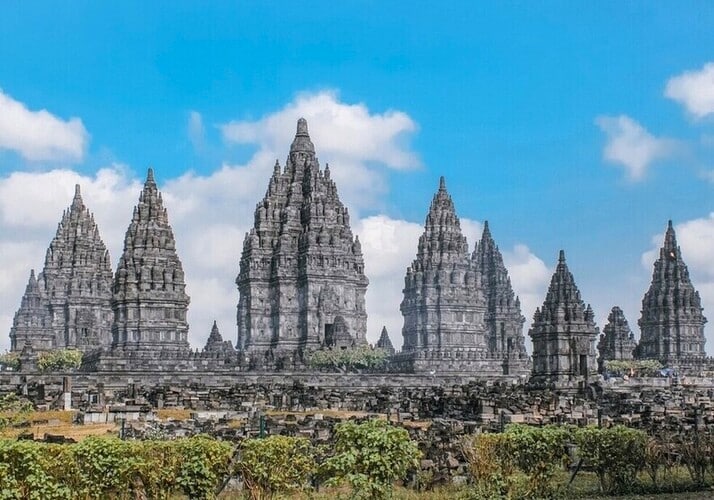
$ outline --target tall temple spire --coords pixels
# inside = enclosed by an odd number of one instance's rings
[[[376,344],[376,347],[385,351],[387,355],[391,356],[395,354],[395,348],[394,348],[388,333],[386,326],[383,326],[380,336]]]
[[[275,168],[263,200],[257,204],[254,216],[254,226],[245,237],[237,282],[240,294],[237,317],[238,327],[238,349],[247,352],[257,368],[294,365],[304,358],[307,351],[325,346],[334,346],[337,341],[347,342],[348,336],[355,344],[365,344],[366,325],[365,294],[368,281],[364,273],[364,263],[360,245],[351,230],[348,210],[339,199],[335,182],[321,169],[308,133],[307,122],[301,117],[283,172]]]
[[[109,344],[111,340],[111,292],[112,272],[108,251],[101,238],[93,216],[86,207],[81,196],[80,186],[76,184],[74,195],[69,208],[64,211],[55,236],[48,247],[43,270],[36,278],[31,272],[32,295],[46,312],[47,317],[42,316],[40,323],[46,321],[46,325],[25,329],[25,334],[31,337],[34,331],[45,340],[31,339],[35,349],[71,347],[86,350]],[[46,339],[49,331],[52,336],[51,342]],[[22,349],[18,341],[17,348]]]
[[[173,233],[162,198],[154,179],[153,170],[149,169],[145,183],[125,237],[124,250],[118,265],[113,287],[114,298],[112,303],[115,319],[112,329],[114,346],[123,348],[188,349],[188,326],[186,316],[189,298],[185,291],[184,273],[177,252]]]
[[[487,330],[487,340],[490,354],[509,357],[526,358],[525,341],[523,333],[523,326],[525,319],[521,314],[519,298],[515,296],[507,270],[504,264],[502,255],[491,234],[488,221],[485,221],[481,239],[475,247],[472,257],[474,264],[480,275],[480,279],[486,300],[487,308],[485,319]]]
[[[533,342],[533,367],[532,380],[556,385],[567,384],[582,378],[587,378],[597,371],[595,344],[599,331],[594,322],[594,315],[590,306],[585,305],[566,262],[565,254],[562,249],[559,253],[558,262],[542,307],[536,310],[532,326],[529,332]]]
[[[640,342],[636,350],[636,357],[644,359],[657,359],[668,365],[678,365],[692,358],[700,358],[705,356],[705,346],[704,325],[707,321],[703,314],[700,297],[690,280],[688,269],[682,258],[681,251],[677,243],[674,227],[670,219],[665,235],[663,245],[660,250],[658,259],[655,263],[650,287],[643,297],[641,317],[638,322],[641,329]]]
[[[407,270],[401,306],[404,322],[402,332],[404,339],[403,358],[411,356],[412,362],[411,370],[430,369],[430,366],[422,366],[422,356],[427,356],[437,362],[439,357],[447,358],[460,351],[482,354],[486,352],[484,317],[486,307],[477,273],[469,255],[467,239],[462,232],[452,199],[442,178],[427,215],[423,234],[419,238],[416,258]]]

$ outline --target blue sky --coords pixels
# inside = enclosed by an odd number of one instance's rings
[[[230,291],[237,269],[242,233],[250,222],[252,206],[262,197],[275,156],[284,160],[294,126],[277,133],[269,117],[287,125],[298,110],[350,110],[356,135],[372,124],[386,139],[356,138],[353,144],[378,144],[368,155],[331,145],[329,129],[314,140],[321,160],[337,170],[344,160],[343,185],[355,171],[362,184],[338,186],[353,210],[355,231],[376,232],[375,254],[390,244],[403,245],[388,262],[397,268],[372,278],[372,286],[391,286],[391,303],[374,290],[372,303],[385,302],[394,310],[367,311],[389,327],[393,339],[400,344],[398,302],[401,278],[418,242],[384,240],[385,227],[417,235],[440,175],[444,175],[460,216],[475,233],[487,218],[497,241],[519,271],[520,293],[540,302],[559,249],[564,248],[585,300],[593,303],[601,328],[610,306],[621,304],[635,333],[640,301],[651,272],[650,252],[670,217],[679,226],[685,258],[706,305],[714,306],[714,135],[714,68],[708,81],[707,63],[714,61],[714,5],[707,2],[463,2],[315,2],[175,2],[171,8],[131,1],[114,10],[96,2],[5,2],[0,8],[0,88],[7,102],[18,104],[33,116],[45,109],[68,135],[47,151],[30,150],[43,141],[0,118],[0,174],[8,189],[53,180],[51,202],[36,193],[48,212],[31,225],[21,221],[38,208],[24,196],[9,197],[1,206],[6,261],[19,254],[0,294],[7,305],[0,313],[0,326],[4,330],[20,300],[28,266],[39,268],[62,209],[72,200],[63,194],[76,180],[89,185],[85,201],[97,214],[104,235],[116,262],[119,243],[139,192],[134,190],[149,164],[174,199],[179,250],[201,240],[211,245],[186,250],[187,275],[196,277],[192,330],[196,346],[208,333],[210,316],[220,317],[225,336],[234,340],[234,296],[212,308],[196,294],[210,296],[212,283]],[[209,196],[218,171],[238,168],[240,186],[218,198],[233,204],[192,211],[180,193],[195,193],[184,174],[200,180]],[[200,233],[202,215],[233,213],[210,233]],[[231,135],[230,124],[242,124],[251,131]],[[201,253],[220,261],[222,266],[199,262]],[[107,184],[97,179],[100,171],[117,176]],[[9,183],[18,172],[29,172],[23,182]],[[380,325],[370,324],[369,338],[376,337]],[[524,310],[529,325],[533,311]]]

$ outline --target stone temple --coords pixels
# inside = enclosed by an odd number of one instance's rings
[[[10,332],[12,350],[21,353],[22,368],[31,371],[36,352],[71,347],[85,352],[81,371],[129,377],[138,371],[172,377],[181,372],[202,381],[217,376],[283,371],[308,372],[308,360],[314,350],[367,348],[367,314],[365,299],[368,283],[360,241],[351,231],[348,209],[342,204],[328,166],[320,167],[305,119],[300,119],[285,164],[276,162],[263,199],[256,206],[253,226],[244,238],[238,273],[237,337],[235,346],[222,336],[215,321],[203,350],[192,350],[189,343],[188,306],[185,277],[169,218],[151,168],[132,214],[115,274],[94,218],[82,200],[79,187],[50,244],[41,273],[31,272]],[[638,345],[619,306],[613,307],[596,351],[599,333],[591,307],[585,305],[561,251],[543,306],[536,311],[529,332],[534,345],[532,358],[526,353],[523,329],[525,321],[501,253],[486,221],[481,238],[471,252],[443,176],[428,211],[413,261],[406,271],[401,304],[403,347],[397,352],[385,327],[375,347],[389,354],[381,373],[408,373],[432,377],[524,379],[529,375],[532,385],[571,389],[593,380],[608,359],[656,359],[671,367],[692,371],[714,365],[704,354],[704,317],[699,296],[692,284],[670,221],[654,270],[651,284],[642,301],[641,338]],[[205,332],[210,325],[198,325]]]
[[[93,216],[85,206],[77,184],[71,205],[63,214],[55,235],[47,250],[44,267],[38,277],[31,271],[28,285],[20,308],[16,314],[10,335],[12,350],[20,351],[26,342],[30,341],[35,349],[72,348],[87,350],[110,343],[112,319],[112,272],[108,251],[101,238]]]
[[[665,364],[686,364],[705,357],[704,344],[705,346],[704,325],[707,320],[704,316],[699,294],[692,285],[687,267],[682,258],[681,251],[677,243],[672,221],[669,221],[663,246],[655,263],[651,284],[642,301],[642,315],[638,322],[641,330],[641,338],[635,354],[640,359],[656,359]]]
[[[409,371],[477,371],[494,375],[524,373],[528,368],[522,330],[524,319],[521,314],[519,300],[514,295],[502,257],[492,238],[487,221],[485,225],[482,238],[471,254],[443,176],[426,218],[424,234],[419,239],[416,258],[407,270],[401,311],[404,317],[403,337],[404,341],[403,351],[398,358],[401,369]]]
[[[253,227],[245,237],[238,276],[236,280],[240,294],[237,310],[238,335],[237,348],[247,354],[255,367],[288,367],[300,362],[305,352],[323,347],[348,346],[365,343],[367,313],[365,307],[365,293],[368,285],[359,239],[352,234],[348,210],[340,201],[335,183],[331,178],[329,165],[322,171],[309,135],[306,119],[299,119],[297,131],[283,169],[277,161],[264,198],[256,207]]]

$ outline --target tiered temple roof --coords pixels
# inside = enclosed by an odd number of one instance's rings
[[[403,334],[404,340],[403,353],[414,351],[445,351],[468,350],[486,352],[484,317],[486,305],[479,280],[479,274],[469,254],[468,243],[462,232],[452,199],[446,188],[443,176],[426,218],[424,233],[420,236],[416,258],[408,269],[405,279],[404,297],[400,307],[404,318]]]
[[[382,349],[389,355],[395,355],[395,349],[389,337],[388,332],[386,326],[383,326],[380,336],[376,344],[376,347]]]
[[[43,328],[36,330],[38,338],[32,345],[36,350],[69,347],[87,350],[111,343],[111,295],[112,273],[109,254],[102,240],[93,216],[84,204],[78,184],[70,208],[64,211],[56,233],[47,251],[43,270],[37,278],[38,300],[34,284],[32,290],[37,316],[33,321],[37,325],[46,322],[53,338],[50,343],[48,331]],[[16,341],[16,350],[23,348]],[[32,333],[26,329],[26,334]]]
[[[529,334],[533,342],[533,364],[532,381],[559,384],[587,377],[596,373],[597,369],[595,343],[599,333],[594,321],[594,315],[590,305],[585,305],[566,262],[564,252],[561,249],[557,266],[552,278],[543,306],[536,310]]]
[[[308,350],[336,345],[338,333],[342,343],[348,336],[357,344],[365,343],[366,323],[365,294],[368,281],[364,273],[364,264],[359,239],[352,234],[348,210],[340,201],[328,167],[321,169],[308,130],[306,121],[301,118],[284,169],[277,161],[264,198],[256,207],[254,225],[245,238],[237,283],[240,294],[238,309],[238,349],[251,353],[258,366],[265,363],[279,366],[283,363],[293,363]]]
[[[11,351],[22,351],[26,344],[41,350],[48,350],[55,347],[55,336],[51,324],[48,305],[42,296],[34,270],[31,270],[27,286],[19,308],[14,317],[13,324],[10,332],[11,346]]]
[[[114,346],[123,348],[168,349],[188,349],[188,327],[186,316],[189,298],[185,290],[184,274],[181,262],[177,254],[173,232],[168,220],[168,216],[154,178],[153,171],[149,169],[146,181],[125,237],[123,254],[120,259],[115,277],[113,307],[115,320],[112,329]]]
[[[525,319],[521,313],[519,297],[515,296],[507,270],[504,264],[502,255],[491,234],[487,220],[484,225],[482,237],[473,253],[472,258],[481,277],[481,283],[484,293],[487,307],[485,317],[486,333],[489,352],[495,355],[513,356],[527,358],[524,341],[523,326]]]
[[[602,372],[605,361],[616,360],[632,360],[637,343],[622,310],[617,306],[612,308],[608,318],[608,323],[604,328],[597,347],[599,352],[598,364]]]
[[[681,250],[677,243],[675,231],[669,220],[663,246],[655,263],[651,284],[642,301],[641,317],[638,322],[641,330],[640,342],[636,351],[636,357],[643,359],[656,359],[665,364],[674,364],[686,358],[705,357],[704,344],[705,346],[704,325],[707,320],[704,316],[699,294],[692,285],[687,267],[682,258]]]

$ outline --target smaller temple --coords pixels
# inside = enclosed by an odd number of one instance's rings
[[[36,346],[41,350],[49,350],[55,348],[55,336],[51,326],[51,320],[47,306],[43,299],[34,270],[31,270],[27,286],[19,308],[15,315],[10,333],[11,345],[11,350],[15,352],[23,351],[26,345],[31,349]]]
[[[585,305],[566,263],[564,251],[561,250],[557,266],[552,278],[543,306],[536,310],[529,334],[533,343],[533,366],[531,382],[536,385],[544,385],[559,388],[569,388],[597,373],[597,364],[595,344],[599,333],[594,321],[594,315],[590,306]]]
[[[598,364],[600,372],[604,372],[604,365],[606,361],[615,360],[632,360],[636,345],[636,341],[622,310],[617,306],[612,308],[608,318],[608,323],[603,329],[597,348],[599,353]]]
[[[211,331],[207,340],[206,344],[204,348],[204,352],[211,352],[218,353],[233,352],[234,350],[231,341],[227,341],[223,340],[222,336],[219,331],[216,321],[214,320]]]
[[[390,339],[386,326],[383,326],[380,337],[376,343],[376,347],[385,351],[388,356],[393,356],[396,352]]]
[[[688,269],[682,258],[681,250],[677,243],[675,231],[670,219],[666,232],[663,246],[655,263],[651,284],[642,301],[642,313],[638,323],[641,330],[641,337],[635,355],[638,359],[656,359],[666,365],[681,367],[692,363],[697,364],[697,360],[705,357],[705,346],[704,325],[708,320],[704,317],[700,297],[690,280]]]

